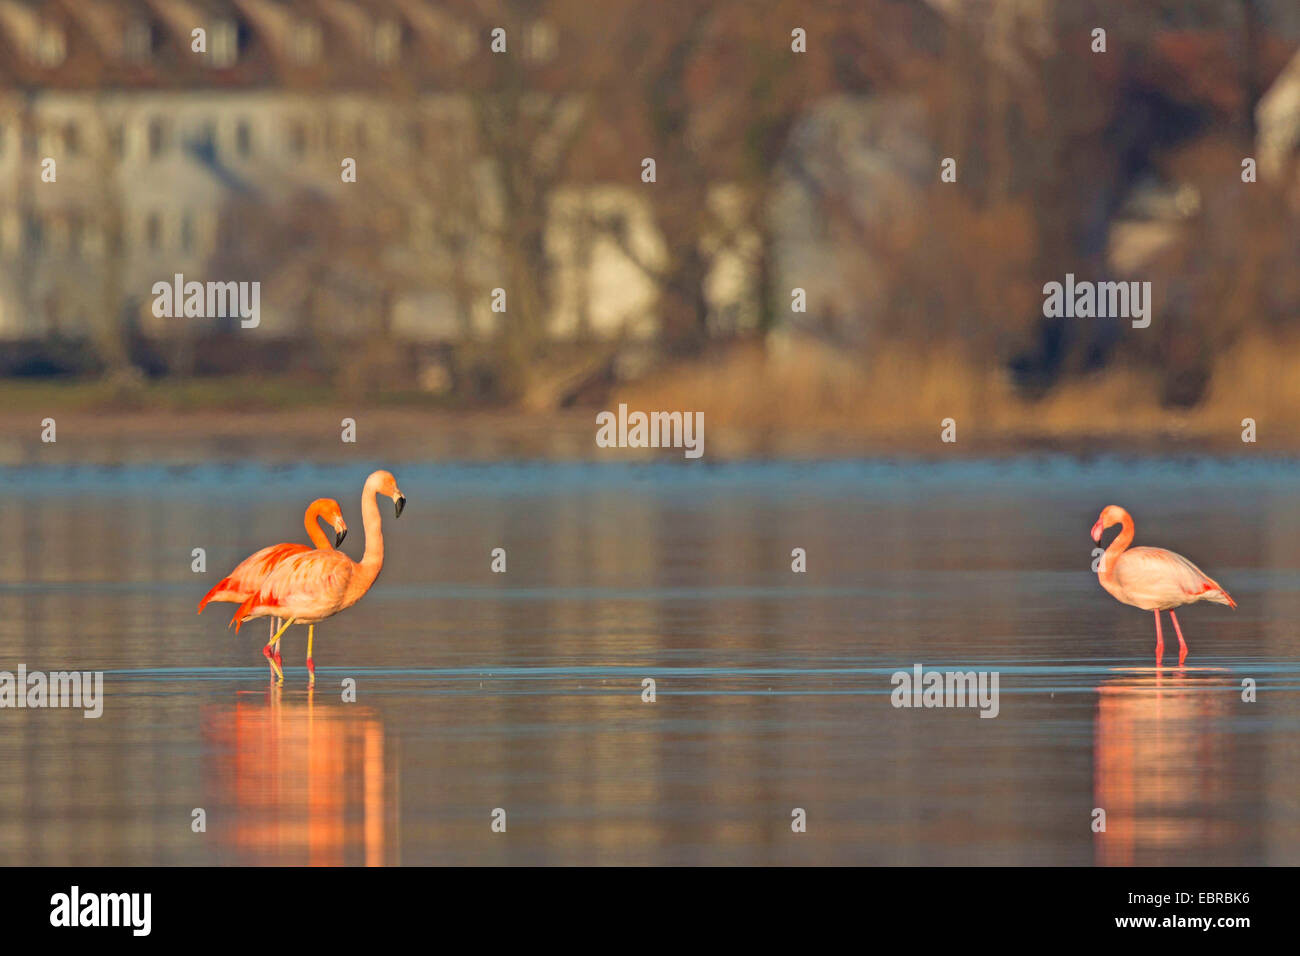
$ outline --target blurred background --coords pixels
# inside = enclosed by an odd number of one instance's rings
[[[635,407],[704,411],[710,428],[745,447],[861,450],[875,442],[931,444],[944,416],[962,423],[960,448],[1036,439],[1239,443],[1242,417],[1257,419],[1261,444],[1300,446],[1297,311],[1300,301],[1300,7],[1284,0],[855,0],[851,2],[554,0],[0,0],[0,393],[9,443],[34,441],[33,414],[92,415],[95,432],[181,433],[296,434],[293,409],[384,407],[398,429],[411,409],[451,430],[471,412],[478,436],[546,419],[553,436],[573,417],[572,454],[590,455],[591,410],[626,400]],[[1155,300],[1151,328],[1133,330],[1125,320],[1043,318],[1043,284],[1079,279],[1151,281]],[[260,281],[262,322],[154,316],[152,286],[180,272],[189,281]],[[940,162],[956,159],[957,182],[941,182]],[[1106,29],[1106,53],[1092,53],[1094,28]],[[56,160],[57,181],[41,181],[44,158]],[[343,182],[343,160],[356,160],[356,182]],[[201,26],[207,51],[191,51]]]

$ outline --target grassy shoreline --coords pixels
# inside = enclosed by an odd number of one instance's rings
[[[1222,359],[1207,401],[1186,411],[1159,407],[1150,382],[1134,370],[1119,368],[1065,384],[1037,402],[1017,396],[999,372],[983,371],[954,355],[894,352],[868,363],[805,341],[782,349],[739,347],[705,362],[677,364],[614,391],[602,405],[540,412],[503,408],[459,408],[422,393],[390,393],[352,402],[325,386],[249,377],[150,382],[124,387],[106,381],[0,380],[0,464],[202,460],[333,461],[341,457],[371,460],[598,460],[610,454],[594,445],[596,411],[626,402],[631,409],[704,412],[706,461],[746,458],[995,457],[1029,453],[1207,454],[1273,457],[1300,455],[1300,376],[1289,374],[1300,351],[1248,343]],[[637,460],[682,457],[672,449],[619,449],[620,457]],[[51,416],[57,422],[57,443],[41,442],[41,421]],[[341,442],[342,419],[357,421],[357,443]],[[1257,443],[1242,442],[1242,418],[1257,421]],[[955,420],[957,442],[940,441],[941,422]]]

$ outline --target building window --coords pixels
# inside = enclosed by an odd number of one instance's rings
[[[216,130],[215,123],[211,120],[204,120],[196,127],[191,138],[191,145],[194,152],[201,158],[207,160],[214,159],[216,152]]]
[[[241,121],[237,124],[236,131],[236,150],[239,155],[246,158],[252,153],[252,137],[251,128],[247,121]]]
[[[148,151],[150,158],[158,158],[166,149],[167,131],[165,122],[160,119],[154,119],[149,122],[148,129]]]
[[[220,20],[211,28],[209,40],[209,54],[212,66],[216,68],[225,68],[233,66],[237,62],[239,50],[239,33],[237,23],[227,20]]]
[[[40,219],[34,215],[29,215],[26,222],[26,243],[29,253],[39,254],[44,243],[44,234],[43,225]]]
[[[396,62],[400,56],[402,40],[402,30],[401,25],[397,20],[387,19],[379,22],[374,30],[373,44],[374,60],[381,65],[390,65]]]

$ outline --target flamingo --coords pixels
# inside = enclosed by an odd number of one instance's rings
[[[1120,602],[1154,612],[1156,632],[1156,664],[1160,665],[1163,654],[1163,639],[1160,612],[1168,609],[1180,643],[1179,665],[1184,663],[1188,650],[1173,608],[1201,601],[1206,601],[1236,607],[1236,602],[1221,586],[1185,557],[1162,548],[1140,547],[1127,549],[1134,537],[1134,521],[1123,507],[1109,505],[1102,510],[1091,531],[1092,540],[1099,543],[1104,530],[1121,523],[1121,530],[1105,551],[1098,566],[1098,575],[1101,586]]]
[[[316,678],[312,654],[314,625],[353,605],[367,593],[382,568],[384,552],[381,518],[376,499],[379,493],[393,499],[396,517],[400,517],[406,501],[390,471],[378,470],[369,475],[363,487],[361,507],[365,537],[365,551],[361,562],[355,562],[340,551],[315,551],[288,556],[262,581],[258,591],[242,603],[231,620],[237,631],[245,620],[266,616],[283,617],[285,622],[272,637],[263,651],[282,682],[284,672],[270,652],[286,629],[295,623],[309,625],[306,665],[313,685]]]
[[[241,603],[256,592],[262,581],[284,559],[295,554],[310,552],[310,548],[300,544],[282,543],[261,549],[242,561],[209,591],[198,604],[199,614],[210,601]],[[341,545],[348,531],[338,502],[331,498],[321,498],[311,502],[304,515],[304,524],[309,538],[317,550],[332,550]],[[335,539],[332,547],[318,523],[322,518],[335,529]],[[276,625],[272,623],[272,634]]]

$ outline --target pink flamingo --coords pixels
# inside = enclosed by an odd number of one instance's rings
[[[1102,510],[1091,531],[1092,539],[1099,543],[1104,530],[1116,524],[1122,524],[1121,530],[1105,551],[1098,566],[1098,575],[1101,586],[1120,602],[1154,612],[1157,640],[1155,649],[1157,666],[1162,662],[1163,639],[1160,617],[1161,610],[1168,610],[1176,631],[1180,646],[1179,664],[1184,663],[1188,650],[1173,608],[1205,600],[1236,608],[1236,602],[1221,586],[1185,557],[1162,548],[1140,547],[1129,549],[1134,536],[1134,521],[1123,507],[1109,505]]]
[[[262,582],[284,559],[297,554],[308,553],[313,549],[297,543],[283,543],[263,548],[246,558],[212,588],[197,605],[199,614],[210,601],[242,603],[256,593]],[[304,515],[304,524],[309,538],[317,550],[327,551],[338,548],[348,531],[338,502],[330,498],[321,498],[311,502]],[[335,529],[335,538],[332,547],[318,523],[322,518]],[[278,648],[275,660],[279,661]]]
[[[262,582],[257,592],[243,602],[232,619],[237,631],[245,620],[266,616],[284,617],[285,622],[271,638],[264,652],[282,682],[283,672],[277,660],[269,652],[287,628],[295,623],[309,625],[307,664],[311,684],[315,681],[312,654],[315,624],[353,605],[367,593],[382,568],[384,552],[381,517],[375,497],[381,493],[394,500],[395,516],[399,518],[406,501],[390,472],[380,469],[369,476],[363,486],[361,507],[365,537],[365,552],[359,564],[339,551],[313,551],[288,557]]]

